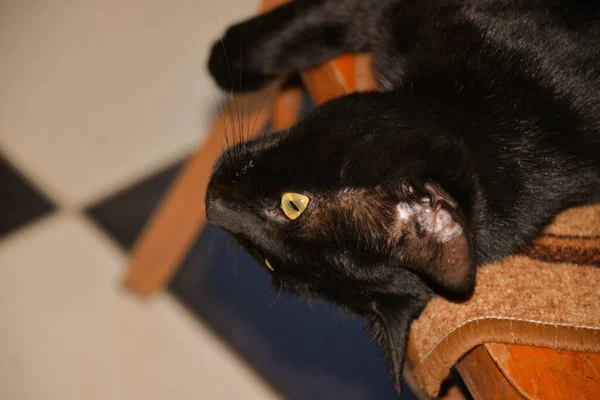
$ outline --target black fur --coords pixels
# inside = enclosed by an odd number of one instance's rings
[[[215,167],[207,195],[208,220],[226,229],[263,264],[266,257],[273,266],[273,279],[295,294],[323,297],[360,315],[379,336],[399,389],[408,328],[435,293],[467,297],[474,285],[475,267],[521,250],[561,209],[600,200],[600,4],[562,0],[298,0],[233,27],[213,47],[209,66],[213,76],[224,89],[247,90],[258,88],[274,77],[315,65],[344,52],[371,50],[381,92],[354,94],[326,103],[289,131],[269,134],[226,151]],[[295,221],[287,220],[279,208],[281,193],[289,191],[306,194],[311,200],[305,213]]]

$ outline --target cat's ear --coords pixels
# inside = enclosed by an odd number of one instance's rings
[[[407,267],[423,275],[428,279],[440,285],[444,290],[458,294],[469,292],[473,288],[475,275],[472,254],[471,242],[465,229],[461,223],[460,213],[457,202],[445,191],[438,185],[434,183],[428,183],[423,186],[427,196],[423,197],[419,203],[401,203],[397,205],[397,215],[393,233],[397,236],[396,254],[399,264]]]
[[[370,304],[367,312],[361,313],[367,326],[375,335],[384,353],[385,358],[390,368],[396,389],[400,394],[402,391],[402,376],[408,339],[409,329],[412,322],[421,313],[427,302],[410,296],[401,296],[391,299],[377,300]]]

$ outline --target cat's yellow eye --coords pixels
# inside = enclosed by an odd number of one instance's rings
[[[306,209],[310,200],[307,196],[297,193],[287,192],[282,195],[281,200],[281,208],[286,216],[291,220],[297,219]]]

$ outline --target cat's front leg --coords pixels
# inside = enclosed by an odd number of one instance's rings
[[[379,15],[387,4],[396,0],[295,0],[260,16],[255,17],[230,27],[222,38],[213,45],[209,61],[209,71],[220,87],[227,90],[239,91],[256,90],[275,77],[320,64],[342,53],[368,50]]]

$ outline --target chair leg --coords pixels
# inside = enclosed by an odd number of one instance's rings
[[[354,56],[350,55],[343,55],[339,57],[321,65],[305,70],[300,73],[303,83],[314,102],[318,105],[334,98],[342,96],[351,92],[354,90],[355,69],[354,68],[355,63]]]
[[[245,132],[252,130],[250,135],[263,131],[270,118],[273,102],[281,82],[276,82],[263,91],[234,97],[231,101],[229,107],[216,117],[207,140],[188,161],[153,214],[151,219],[139,237],[131,255],[128,271],[124,279],[124,286],[141,296],[149,296],[158,289],[164,287],[175,272],[206,223],[205,210],[205,193],[214,163],[225,147],[225,136],[228,132],[230,136],[242,126]],[[242,109],[245,111],[238,120],[238,112]]]

